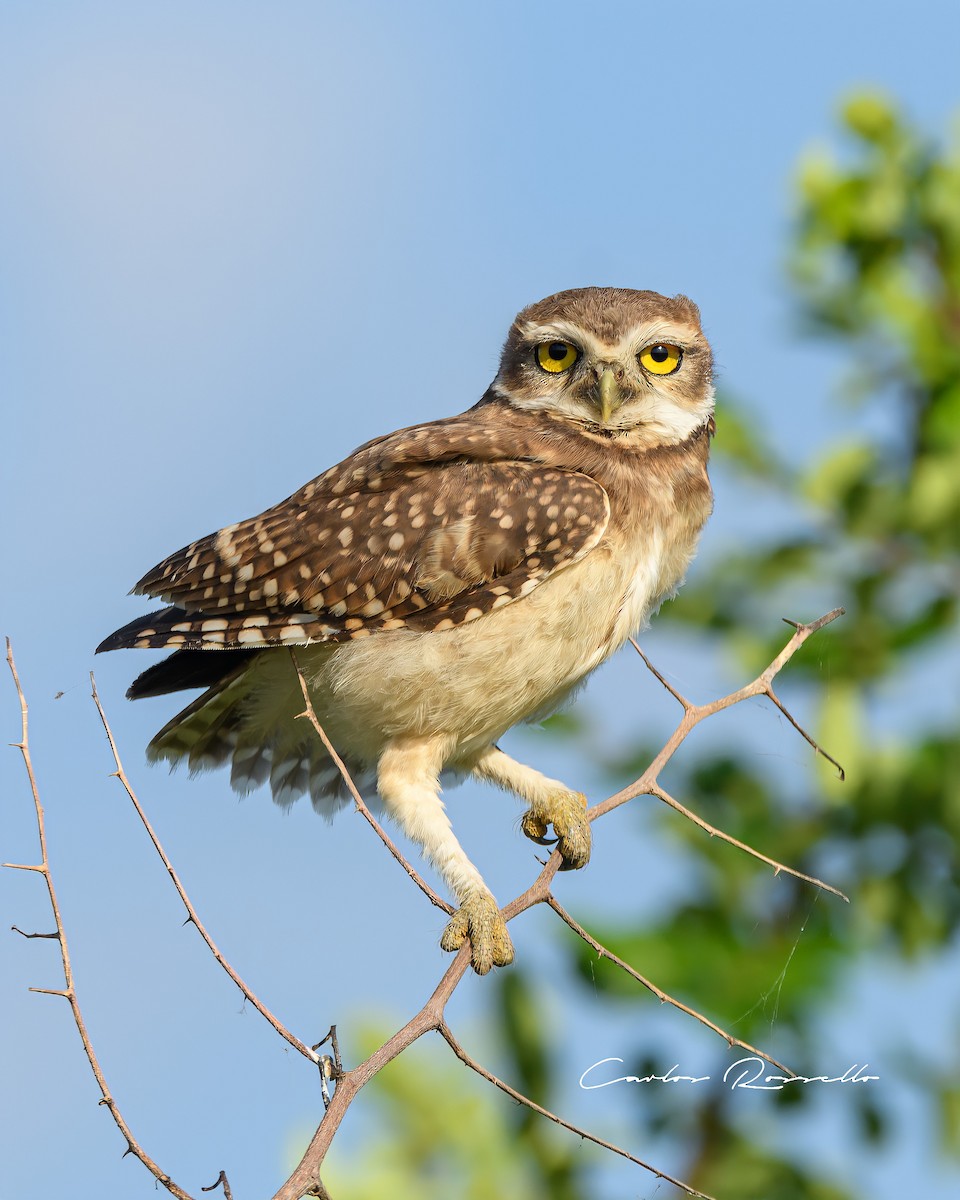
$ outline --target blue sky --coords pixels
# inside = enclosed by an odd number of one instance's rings
[[[204,916],[235,965],[307,1040],[361,1008],[404,1016],[422,1003],[440,972],[439,922],[350,814],[329,829],[304,806],[285,819],[260,795],[238,804],[221,775],[192,781],[145,767],[142,746],[174,710],[170,699],[127,705],[122,693],[147,656],[91,654],[104,635],[143,609],[126,591],[150,565],[192,538],[269,506],[376,433],[468,408],[491,380],[508,321],[520,306],[565,286],[611,284],[690,294],[700,305],[727,386],[746,398],[771,434],[803,454],[863,417],[835,408],[835,358],[795,336],[781,267],[798,155],[830,140],[838,98],[859,84],[884,88],[932,131],[942,132],[957,105],[958,10],[953,3],[760,5],[333,3],[5,3],[0,4],[0,338],[5,536],[0,631],[11,636],[32,712],[31,737],[84,1008],[113,1088],[147,1147],[191,1191],[228,1166],[236,1195],[270,1194],[284,1172],[285,1139],[315,1112],[315,1079],[271,1040],[191,934],[118,789],[87,685],[92,667],[132,778]],[[35,1196],[37,1163],[49,1161],[51,1128],[77,1187],[105,1199],[154,1194],[100,1109],[65,1006],[25,987],[59,985],[52,945],[0,936],[4,1020],[0,1024],[0,1193]],[[505,797],[466,787],[450,797],[456,827],[503,900],[525,887],[534,865]],[[656,849],[636,843],[562,886],[571,905],[643,906],[634,879],[661,870]],[[32,860],[32,819],[16,753],[2,755],[2,859]],[[614,729],[636,712],[637,666],[624,658],[598,674],[583,701]],[[3,923],[46,930],[49,920],[37,877],[0,872]],[[739,682],[723,660],[701,662],[651,633],[695,695]],[[705,553],[742,539],[751,519],[742,500],[720,488]],[[533,733],[516,736],[528,760],[575,783],[589,783],[575,757]],[[896,1168],[849,1164],[831,1149],[841,1179],[867,1179],[879,1200],[901,1194]],[[539,918],[515,935],[519,952],[553,970],[546,925]],[[482,1034],[483,981],[468,981],[454,1011]],[[0,684],[3,742],[18,738],[16,697]],[[672,714],[646,689],[650,728],[666,728]],[[608,1041],[595,1024],[581,1034],[602,1056]],[[647,1179],[620,1174],[611,1187],[644,1189]],[[602,1018],[571,1011],[570,1028]]]

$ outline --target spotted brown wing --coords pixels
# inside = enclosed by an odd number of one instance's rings
[[[164,599],[171,607],[120,630],[102,647],[257,647],[359,638],[379,629],[443,630],[472,619],[528,593],[550,575],[589,553],[603,534],[610,512],[605,490],[587,476],[523,461],[463,461],[464,453],[450,461],[396,461],[397,451],[376,442],[266,513],[202,539],[160,563],[135,589]]]

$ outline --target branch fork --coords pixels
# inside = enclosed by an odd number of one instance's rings
[[[224,957],[205,928],[143,810],[125,772],[91,674],[92,692],[116,764],[113,774],[122,784],[186,909],[186,922],[194,925],[219,964],[277,1034],[319,1069],[324,1115],[299,1165],[276,1193],[272,1200],[299,1200],[306,1195],[330,1200],[319,1175],[320,1167],[347,1110],[361,1088],[385,1066],[427,1032],[437,1032],[460,1061],[511,1098],[585,1140],[634,1163],[699,1200],[713,1199],[617,1146],[562,1119],[496,1077],[465,1051],[445,1020],[445,1005],[470,967],[470,943],[464,943],[421,1010],[366,1060],[347,1072],[343,1069],[335,1024],[321,1041],[310,1047],[287,1029],[254,994]],[[843,779],[843,769],[801,726],[778,699],[772,681],[805,641],[844,612],[838,608],[807,625],[787,620],[796,631],[771,664],[750,684],[709,704],[697,705],[680,695],[650,661],[634,640],[630,640],[650,671],[683,708],[682,720],[638,781],[587,810],[591,822],[640,795],[653,795],[711,835],[723,840],[772,867],[776,875],[783,871],[846,900],[838,889],[775,860],[714,827],[669,795],[659,783],[659,774],[695,726],[716,713],[753,696],[766,696],[815,750],[833,764]],[[83,1046],[106,1105],[127,1143],[126,1153],[135,1155],[166,1190],[180,1200],[194,1200],[150,1158],[135,1139],[108,1090],[85,1026],[74,988],[66,936],[49,867],[43,811],[30,758],[27,707],[8,638],[7,657],[21,707],[22,740],[15,744],[22,754],[34,803],[41,854],[40,864],[2,864],[11,868],[43,874],[57,930],[49,934],[16,932],[26,938],[50,938],[60,943],[65,989],[29,989],[68,999]],[[693,1017],[734,1047],[758,1055],[790,1076],[794,1073],[766,1053],[738,1039],[695,1010],[663,991],[597,941],[560,905],[550,888],[562,861],[554,851],[532,884],[501,910],[507,922],[538,903],[546,903],[571,930],[600,955],[614,963],[660,1000]],[[357,808],[390,853],[432,904],[449,914],[454,909],[435,892],[398,849],[367,806],[317,718],[296,653],[290,652],[305,704],[299,718],[309,722],[337,766]],[[203,1193],[222,1187],[225,1200],[233,1199],[224,1171]],[[328,1041],[333,1055],[318,1053]]]

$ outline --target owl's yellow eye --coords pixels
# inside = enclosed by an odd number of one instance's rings
[[[646,370],[652,373],[662,375],[670,374],[678,369],[682,359],[682,349],[676,345],[665,343],[655,343],[643,349],[638,356],[641,366]]]
[[[579,352],[576,347],[564,341],[557,340],[540,344],[536,350],[536,361],[541,368],[550,373],[563,373],[572,367],[579,357]]]

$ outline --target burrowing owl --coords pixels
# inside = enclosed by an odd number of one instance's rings
[[[303,700],[288,647],[296,647],[320,722],[361,787],[374,781],[386,811],[429,857],[460,903],[440,942],[452,952],[469,937],[476,971],[511,962],[514,950],[496,901],[454,835],[440,798],[440,772],[469,773],[514,792],[529,805],[521,825],[527,836],[542,837],[551,824],[565,867],[584,866],[592,843],[582,795],[505,755],[495,743],[510,726],[554,711],[680,585],[713,502],[706,469],[713,424],[711,352],[692,301],[646,291],[588,288],[560,292],[522,310],[510,327],[497,376],[477,405],[460,415],[401,430],[370,442],[267,512],[196,541],[150,570],[135,589],[171,605],[114,632],[98,649],[174,647],[175,653],[141,674],[127,693],[133,699],[198,687],[207,689],[151,740],[149,757],[200,769],[231,763],[233,788],[245,793],[269,778],[274,800],[284,806],[308,792],[316,809],[330,815],[345,799],[338,771],[310,727],[297,720]]]

